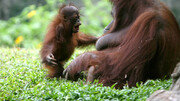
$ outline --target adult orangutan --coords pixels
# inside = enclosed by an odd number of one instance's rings
[[[169,77],[174,69],[176,64],[180,61],[180,30],[178,25],[173,15],[169,9],[161,2],[157,0],[109,0],[113,5],[114,16],[114,20],[111,29],[103,36],[99,39],[96,45],[98,51],[96,51],[85,53],[79,56],[65,69],[64,73],[68,79],[75,80],[80,77],[81,71],[89,71],[88,76],[88,81],[92,81],[95,79],[99,79],[99,82],[104,84],[106,86],[110,86],[116,83],[116,88],[122,88],[124,84],[128,83],[129,87],[135,86],[137,82],[143,81],[144,82],[149,79],[155,79],[160,78]]]
[[[69,59],[72,54],[73,53],[76,46],[79,46],[88,45],[96,42],[97,38],[92,36],[90,36],[83,34],[78,33],[79,29],[80,24],[81,25],[79,13],[78,9],[75,6],[71,5],[62,5],[64,6],[60,7],[58,15],[56,16],[52,22],[49,27],[49,29],[46,35],[45,40],[42,47],[41,52],[42,63],[44,63],[46,68],[48,69],[49,74],[47,77],[53,78],[54,77],[58,77],[62,76],[62,73],[64,69],[63,67],[65,60]]]

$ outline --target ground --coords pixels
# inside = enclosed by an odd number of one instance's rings
[[[171,79],[167,80],[154,80],[156,81],[150,80],[148,81],[144,84],[141,83],[136,85],[138,87],[130,88],[126,86],[121,90],[114,89],[112,85],[112,87],[104,87],[100,84],[87,84],[86,85],[85,80],[80,80],[76,82],[69,81],[62,79],[56,80],[58,79],[46,79],[45,77],[47,72],[46,70],[42,68],[42,64],[40,62],[39,53],[39,49],[31,49],[11,48],[0,48],[0,100],[33,100],[31,101],[38,100],[57,100],[62,101],[67,100],[65,101],[74,100],[86,100],[92,101],[107,100],[119,100],[124,101],[122,100],[131,101],[140,100],[144,101],[155,91],[161,89],[169,89],[170,86],[172,81]],[[67,63],[66,66],[70,63],[71,60],[75,58],[78,54],[85,52],[87,48],[85,49],[76,49],[75,53]]]

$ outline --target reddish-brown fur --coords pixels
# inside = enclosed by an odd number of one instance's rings
[[[69,25],[73,23],[71,23],[64,21],[64,15],[63,15],[60,13],[63,8],[67,5],[63,5],[60,9],[58,14],[54,19],[50,25],[49,25],[47,34],[46,35],[44,41],[43,46],[40,53],[41,55],[42,62],[44,63],[45,67],[46,68],[47,68],[49,73],[48,77],[50,77],[50,78],[62,76],[62,73],[64,69],[63,67],[65,60],[69,59],[72,54],[73,53],[76,46],[80,46],[92,44],[96,42],[97,38],[92,36],[84,35],[86,34],[74,33],[72,31],[72,26]],[[56,59],[57,65],[48,64],[47,57],[49,54],[53,54],[55,61]],[[73,5],[68,5],[68,6],[72,6]]]
[[[102,50],[85,53],[76,58],[68,67],[65,71],[65,73],[68,73],[70,79],[74,80],[78,75],[82,71],[88,70],[92,66],[96,67],[93,73],[94,78],[92,79],[97,79],[106,86],[110,86],[117,83],[116,88],[122,88],[124,84],[128,83],[129,86],[135,86],[137,82],[143,81],[144,82],[149,79],[155,79],[160,78],[169,77],[176,65],[180,59],[180,30],[178,25],[173,15],[166,6],[162,3],[156,0],[110,0],[114,7],[115,11],[114,22],[112,27],[109,32],[109,34],[124,34],[119,36],[119,41],[117,37],[110,40],[115,40],[116,44],[119,42],[119,45]],[[121,31],[126,28],[128,28],[128,30],[124,32]]]

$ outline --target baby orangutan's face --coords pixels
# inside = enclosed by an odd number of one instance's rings
[[[75,33],[79,32],[79,27],[81,24],[80,19],[80,15],[78,9],[74,6],[66,6],[62,9],[61,13],[65,16],[64,17],[65,20],[70,22],[72,25],[72,29],[73,33]]]

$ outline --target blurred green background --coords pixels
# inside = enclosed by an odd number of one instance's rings
[[[82,15],[81,18],[82,24],[80,28],[80,31],[86,33],[90,33],[95,36],[99,36],[102,35],[104,27],[112,20],[112,18],[110,14],[111,8],[111,4],[107,1],[109,0],[0,0],[0,47],[13,47],[34,48],[40,48],[45,34],[46,34],[47,29],[48,25],[55,15],[57,14],[58,8],[61,4],[70,2],[73,3],[79,8]],[[164,2],[170,7],[179,23],[180,23],[180,0],[161,0]]]

